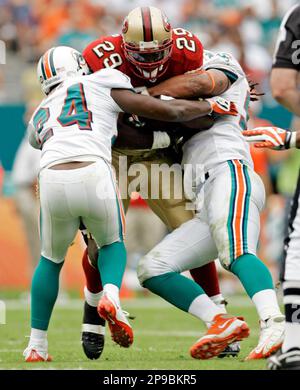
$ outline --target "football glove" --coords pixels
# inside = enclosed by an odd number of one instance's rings
[[[215,114],[219,116],[222,115],[226,115],[237,116],[238,114],[237,108],[235,103],[233,102],[220,97],[215,97],[213,98],[205,99],[211,106],[211,113],[209,114]]]
[[[296,133],[289,130],[285,130],[277,127],[258,127],[251,130],[242,131],[248,142],[253,143],[255,147],[260,148],[270,148],[276,150],[282,150],[291,148],[296,146]]]
[[[145,123],[141,118],[134,114],[130,114],[124,113],[122,116],[124,123],[125,123],[133,127],[137,128],[141,128],[145,126]]]

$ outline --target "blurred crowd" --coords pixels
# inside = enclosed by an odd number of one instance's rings
[[[13,72],[20,68],[25,70],[28,65],[35,64],[41,53],[54,44],[60,44],[69,45],[81,50],[93,39],[100,35],[119,33],[123,18],[131,9],[139,5],[154,5],[162,8],[169,17],[174,27],[185,27],[198,35],[203,42],[205,47],[223,51],[229,51],[238,58],[248,73],[258,81],[263,81],[271,66],[273,49],[280,22],[285,12],[296,0],[246,0],[126,0],[59,0],[0,0],[0,39],[6,43],[8,54],[7,61],[13,66],[8,70]],[[22,77],[22,72],[16,74],[13,80],[15,88],[10,88],[10,78],[4,77],[2,69],[0,77],[0,101],[15,100],[22,98],[22,88],[18,88],[18,77]],[[9,81],[7,86],[4,80]]]
[[[122,20],[127,13],[136,6],[153,5],[162,8],[169,18],[173,27],[183,27],[195,33],[203,43],[204,47],[212,50],[230,52],[238,59],[251,80],[259,83],[259,89],[265,93],[260,102],[252,104],[249,127],[270,124],[263,116],[263,103],[271,99],[268,83],[269,74],[272,64],[272,57],[282,17],[289,7],[298,2],[293,0],[175,0],[65,0],[0,0],[0,39],[6,43],[7,51],[7,66],[0,66],[0,104],[24,102],[30,108],[40,97],[35,74],[36,61],[43,52],[52,45],[69,45],[81,51],[91,41],[101,35],[120,33]],[[279,153],[253,151],[256,168],[263,179],[266,187],[268,200],[266,210],[262,218],[263,225],[261,241],[261,256],[270,263],[280,261],[282,254],[282,241],[285,233],[286,219],[289,201],[295,187],[300,154],[294,151]],[[149,211],[144,204],[137,202],[133,213],[128,218],[136,222],[128,223],[129,236],[135,237],[140,228],[130,233],[131,227],[138,226],[143,214],[149,216]],[[139,242],[131,250],[133,259],[138,259],[149,243],[141,244],[144,240],[140,237],[131,241]],[[294,118],[294,126],[297,126],[298,119]],[[165,230],[161,227],[158,231],[164,234]],[[142,213],[136,216],[136,210]]]

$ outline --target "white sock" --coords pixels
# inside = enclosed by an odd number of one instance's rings
[[[220,309],[206,294],[202,294],[200,295],[194,299],[189,308],[188,312],[206,323],[211,323],[214,317],[218,314],[219,314],[223,313],[222,309]]]
[[[47,331],[31,328],[31,332],[29,344],[31,345],[40,346],[47,346]]]
[[[119,306],[120,306],[119,289],[116,285],[112,284],[106,284],[103,289],[103,293],[106,293],[112,297]]]
[[[211,296],[210,298],[222,311],[224,314],[227,313],[226,306],[225,302],[226,302],[222,294],[217,294],[219,295]]]
[[[279,315],[282,315],[279,307],[276,294],[274,290],[270,289],[266,289],[266,290],[259,291],[259,292],[253,295],[252,300],[257,310],[260,319],[264,321],[271,317]]]
[[[93,293],[88,290],[86,286],[84,288],[84,293],[85,299],[88,304],[89,305],[93,307],[97,307],[99,301],[103,294],[103,291],[102,291],[98,293]]]
[[[286,321],[285,326],[285,336],[284,341],[282,347],[282,351],[285,352],[290,349],[293,348],[299,348],[300,350],[300,323],[296,322],[291,323]]]

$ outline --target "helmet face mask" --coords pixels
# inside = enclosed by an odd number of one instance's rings
[[[123,48],[126,59],[132,64],[133,71],[138,77],[150,80],[155,79],[163,74],[167,69],[167,62],[170,57],[173,43],[172,38],[171,26],[162,11],[154,7],[138,7],[130,12],[123,22]]]

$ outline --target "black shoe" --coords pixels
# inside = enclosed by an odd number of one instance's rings
[[[84,308],[84,312],[82,329],[81,338],[82,346],[85,354],[88,358],[92,360],[99,359],[103,351],[104,347],[105,338],[104,334],[105,328],[105,320],[100,317],[97,311],[97,307],[90,306],[85,301]]]
[[[90,332],[86,332],[84,331],[81,338],[82,344],[83,349],[85,354],[89,359],[94,360],[99,359],[103,351],[104,347],[105,338],[103,334],[99,334]]]
[[[271,370],[300,370],[300,349],[296,348],[293,348],[284,353],[280,350],[274,355],[269,358],[268,361],[268,369]]]
[[[233,357],[237,357],[240,351],[240,342],[236,341],[227,346],[218,356],[218,358],[223,358],[232,356]]]

